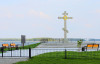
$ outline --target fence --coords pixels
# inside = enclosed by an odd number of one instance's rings
[[[20,48],[16,50],[15,48],[9,48],[11,49],[7,48],[5,49],[1,49],[0,56],[1,57],[29,57],[30,48],[28,49],[22,49]]]
[[[97,59],[100,59],[100,51],[95,50],[95,48],[93,51],[93,49],[86,51],[82,52],[81,49],[66,49],[62,48],[64,49],[34,49],[30,50],[35,52],[31,52],[31,55],[35,57],[33,58],[57,58],[70,59],[95,59],[93,58]]]
[[[3,49],[1,53],[0,52],[0,57],[29,57],[29,58],[33,57],[34,59],[37,58],[55,58],[70,59],[95,59],[93,58],[97,59],[100,59],[100,51],[96,51],[94,48],[94,50],[90,50],[82,52],[81,49],[77,49],[73,48],[74,49],[70,48],[71,49],[64,48],[60,49],[62,48],[47,48],[49,49],[45,48],[38,48],[34,49],[28,48],[30,49],[23,49],[15,50],[11,49],[10,51],[6,51],[6,53]]]

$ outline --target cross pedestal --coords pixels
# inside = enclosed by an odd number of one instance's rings
[[[64,43],[68,43],[68,39],[66,37],[64,40]]]

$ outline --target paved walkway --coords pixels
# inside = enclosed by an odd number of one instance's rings
[[[38,46],[36,47],[39,48],[77,48],[77,41],[67,42],[69,43],[58,42],[54,41],[56,42],[49,41],[51,42],[46,43],[48,42],[44,43],[42,43]],[[93,42],[95,41],[84,41],[81,46],[82,47],[87,46],[87,44],[92,44],[93,43],[100,44],[100,42],[98,41]]]
[[[0,58],[0,64],[11,64],[21,61],[27,61],[29,59],[27,58],[9,58],[11,57],[7,58],[8,57],[4,58]]]

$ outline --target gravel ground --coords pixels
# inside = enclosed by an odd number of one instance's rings
[[[0,58],[0,64],[13,64],[20,61],[27,61],[29,59],[27,58],[9,58],[5,57],[7,58]]]

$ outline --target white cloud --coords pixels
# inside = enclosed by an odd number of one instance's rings
[[[23,13],[19,13],[23,10],[20,10],[20,12],[15,12],[17,11],[12,8],[8,9],[10,8],[3,7],[5,8],[1,7],[3,8],[0,7],[0,18],[24,18],[26,15],[26,17],[29,16],[29,17],[33,15],[37,17],[44,18],[45,19],[49,19],[50,21],[51,17],[45,13],[41,11],[39,11],[31,10],[27,12],[27,10],[25,13],[21,12]]]
[[[13,14],[9,12],[10,13],[0,13],[0,18],[12,18],[13,16]]]
[[[97,11],[95,12],[100,14],[100,10],[95,10]]]
[[[12,18],[13,17],[12,13],[8,13],[6,16],[9,18]]]
[[[42,12],[40,12],[40,17],[46,18],[49,19],[51,18],[46,14]]]
[[[29,15],[33,15],[38,16],[38,12],[34,11],[35,10],[30,10],[29,13]]]
[[[16,17],[20,18],[24,18],[24,15],[22,14],[17,14]]]
[[[5,30],[9,29],[10,25],[6,22],[2,22],[1,24],[0,22],[0,30]]]
[[[30,10],[29,13],[29,15],[33,15],[37,17],[48,19],[50,19],[52,18],[48,15],[42,12],[37,11],[33,10]]]
[[[90,28],[94,26],[90,24],[85,24],[85,27]]]
[[[50,30],[48,31],[53,30],[53,27],[45,24],[35,23],[36,24],[32,24],[33,29],[34,27],[38,29],[42,29],[41,28],[46,30]]]

